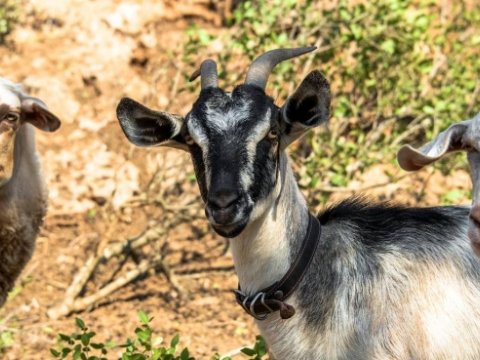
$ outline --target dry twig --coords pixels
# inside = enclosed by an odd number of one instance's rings
[[[119,255],[128,253],[134,249],[139,248],[148,243],[154,241],[163,236],[167,233],[169,229],[177,225],[182,219],[178,219],[165,223],[159,224],[148,229],[138,236],[124,241],[115,243],[105,247],[100,253],[90,256],[84,265],[76,274],[71,284],[66,291],[63,303],[56,307],[49,309],[47,313],[50,318],[57,318],[68,315],[73,312],[84,310],[102,298],[137,278],[151,268],[159,265],[165,272],[169,280],[178,292],[182,294],[182,290],[168,266],[161,258],[156,258],[151,261],[147,260],[143,261],[133,270],[121,277],[109,283],[92,295],[82,298],[79,296],[99,264]]]
[[[89,296],[81,298],[66,298],[63,304],[55,308],[52,308],[47,311],[47,315],[52,319],[56,319],[62,316],[65,316],[73,312],[76,312],[84,310],[96,303],[100,300],[142,275],[157,264],[162,263],[162,257],[157,257],[152,261],[148,260],[144,260],[136,267],[114,281],[110,283],[93,294]]]

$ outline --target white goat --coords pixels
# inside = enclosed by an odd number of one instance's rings
[[[228,93],[218,87],[216,64],[210,60],[203,61],[200,71],[202,87],[199,97],[185,117],[151,110],[131,99],[125,97],[117,107],[117,116],[125,134],[132,143],[142,146],[166,145],[186,150],[191,154],[207,217],[216,232],[229,238],[240,285],[236,300],[255,318],[276,360],[480,360],[480,262],[471,251],[467,234],[468,209],[458,207],[412,208],[373,203],[353,198],[331,207],[315,217],[309,213],[306,203],[299,189],[284,149],[310,129],[329,120],[330,86],[321,73],[313,70],[280,108],[264,91],[269,73],[277,63],[312,50],[308,48],[273,50],[257,58],[249,68],[245,82]]]
[[[39,99],[26,95],[20,86],[0,77],[0,307],[5,302],[8,292],[13,286],[16,279],[32,255],[36,239],[46,211],[47,203],[47,191],[40,169],[40,165],[36,154],[34,132],[32,125],[45,131],[54,131],[59,128],[60,122],[58,118],[46,109],[46,105]]]

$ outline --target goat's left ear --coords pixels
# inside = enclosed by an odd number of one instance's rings
[[[187,151],[188,147],[181,135],[181,131],[183,124],[183,117],[165,112],[155,111],[148,108],[132,99],[125,97],[119,103],[116,111],[119,122],[124,133],[129,141],[138,146],[146,147],[162,145],[181,149]]]
[[[26,96],[22,97],[21,108],[21,116],[22,120],[31,124],[43,131],[52,132],[56,131],[60,127],[61,123],[58,117],[49,111],[44,103],[40,99],[30,96]]]
[[[283,125],[283,132],[281,142],[283,149],[307,132],[308,130],[325,122],[329,119],[330,111],[330,85],[324,76],[318,71],[311,71],[306,77],[294,93],[286,101],[281,110],[281,114]]]
[[[402,169],[409,171],[416,171],[440,159],[445,155],[454,151],[474,149],[473,145],[467,135],[469,131],[473,126],[474,120],[467,120],[452,125],[446,130],[442,132],[435,138],[420,148],[416,149],[409,145],[405,145],[397,152],[397,160]]]

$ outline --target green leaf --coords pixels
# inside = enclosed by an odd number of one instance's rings
[[[190,358],[189,352],[187,348],[183,349],[183,350],[180,355],[180,360],[189,360]]]
[[[129,358],[128,356],[128,360],[147,360],[147,357],[144,355],[140,353],[134,353],[136,354],[132,354]]]
[[[72,357],[73,360],[79,360],[81,356],[82,352],[81,351],[81,345],[76,345],[74,349],[74,351]]]
[[[254,350],[250,348],[245,348],[241,349],[241,352],[249,356],[253,356],[257,354],[256,353],[255,350]]]
[[[84,346],[90,345],[89,344],[90,340],[90,336],[89,338],[88,334],[83,334],[81,337],[81,341]]]
[[[385,41],[380,45],[381,49],[390,54],[393,54],[395,51],[396,46],[395,42],[391,39],[389,39]]]
[[[266,355],[268,351],[267,348],[265,341],[261,336],[257,336],[256,338],[256,342],[254,348],[254,349],[258,356],[262,357],[262,356]]]
[[[141,310],[138,312],[138,316],[141,323],[145,325],[148,325],[150,321],[150,319],[147,313]]]
[[[56,357],[60,357],[61,353],[58,351],[54,349],[50,349],[50,352],[54,357],[58,358]]]
[[[139,341],[143,344],[149,344],[151,339],[151,336],[152,332],[150,328],[146,328],[140,329],[142,328],[137,328],[135,331],[138,341]]]
[[[62,341],[69,342],[71,339],[71,337],[65,334],[61,333],[58,334],[58,339]]]
[[[86,328],[85,324],[83,320],[77,317],[75,320],[77,327],[81,329],[81,330],[85,330]]]
[[[172,348],[176,348],[177,344],[178,346],[179,340],[179,335],[177,335],[179,334],[175,335],[171,341],[170,345]]]
[[[350,29],[355,39],[358,40],[362,38],[362,33],[363,29],[358,25],[356,24],[352,24],[350,27]]]
[[[66,358],[68,354],[73,350],[69,348],[62,348],[62,358]]]

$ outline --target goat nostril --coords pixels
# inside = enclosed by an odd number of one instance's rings
[[[209,197],[209,202],[215,207],[220,209],[224,209],[227,208],[235,203],[239,199],[239,195],[237,193],[231,192],[225,192],[227,193],[216,194],[210,198]]]

